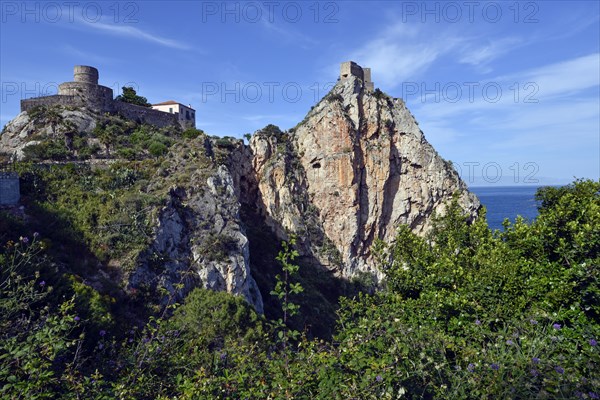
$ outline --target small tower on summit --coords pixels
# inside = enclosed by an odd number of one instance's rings
[[[349,78],[352,76],[356,77],[362,80],[365,89],[370,92],[374,90],[374,84],[371,79],[371,68],[363,68],[359,65],[353,61],[342,62],[340,69],[340,80],[344,80]]]
[[[82,82],[97,85],[99,80],[99,73],[97,69],[93,67],[87,66],[83,66],[79,65],[74,67],[74,82]]]

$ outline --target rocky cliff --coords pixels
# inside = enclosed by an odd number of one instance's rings
[[[159,212],[153,241],[147,250],[140,254],[136,268],[129,277],[129,288],[146,288],[153,290],[164,288],[179,301],[193,288],[198,286],[217,291],[225,291],[242,296],[260,312],[263,313],[263,302],[261,294],[250,271],[249,252],[249,243],[239,215],[240,204],[234,193],[232,178],[226,167],[220,166],[215,173],[206,178],[205,171],[198,171],[190,176],[190,182],[172,187],[169,192],[167,203]],[[168,174],[177,174],[178,164],[172,163],[169,168]],[[169,299],[163,297],[163,304]]]
[[[253,136],[250,144],[253,154],[252,163],[257,181],[259,196],[258,202],[268,222],[281,237],[285,237],[285,232],[297,233],[304,241],[304,249],[320,260],[322,264],[343,276],[350,277],[360,271],[372,273],[381,279],[381,273],[376,270],[370,249],[376,238],[391,242],[399,224],[408,224],[416,233],[423,234],[429,230],[432,213],[444,213],[444,207],[454,193],[458,193],[460,205],[474,218],[481,203],[469,191],[449,162],[445,161],[426,140],[417,123],[402,100],[391,98],[379,91],[372,92],[365,90],[360,79],[352,77],[339,82],[325,98],[311,110],[305,119],[287,135],[260,131]]]
[[[465,212],[474,217],[480,205],[478,199],[469,192],[450,163],[443,160],[426,140],[414,118],[401,100],[391,98],[379,91],[365,90],[362,79],[351,77],[339,82],[294,129],[284,132],[271,125],[255,133],[247,146],[241,140],[200,137],[191,138],[181,134],[147,127],[114,117],[93,115],[86,111],[61,108],[22,113],[7,125],[0,138],[0,152],[20,160],[30,154],[42,160],[48,154],[61,156],[61,162],[89,163],[98,169],[120,158],[116,168],[138,168],[142,159],[151,182],[130,187],[163,200],[154,205],[152,234],[120,283],[129,290],[164,288],[179,299],[196,286],[228,291],[243,296],[260,311],[273,283],[273,250],[264,253],[258,261],[255,253],[263,251],[260,244],[288,239],[290,234],[297,234],[301,253],[311,266],[339,278],[351,278],[365,273],[379,280],[384,275],[377,270],[371,247],[377,238],[391,242],[399,224],[406,224],[419,234],[427,233],[433,213],[443,213],[445,204],[456,194]],[[164,145],[166,153],[148,153],[146,143]],[[106,144],[107,132],[115,136],[115,144]],[[106,265],[122,265],[119,261],[109,260]],[[39,147],[47,141],[53,146]],[[37,151],[25,150],[29,145]],[[94,152],[85,151],[95,145]],[[132,161],[129,167],[124,157]]]

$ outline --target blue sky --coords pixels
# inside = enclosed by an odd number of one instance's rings
[[[574,177],[600,179],[600,20],[599,1],[452,2],[395,1],[383,2],[351,1],[251,1],[247,2],[129,1],[20,2],[0,1],[0,80],[2,85],[0,119],[2,126],[19,113],[19,99],[55,93],[57,84],[72,79],[72,69],[75,64],[91,65],[100,69],[100,83],[113,88],[116,95],[122,85],[132,85],[152,103],[174,99],[197,109],[197,126],[210,134],[240,137],[272,122],[284,129],[295,126],[336,81],[341,61],[351,60],[371,68],[374,85],[392,96],[404,98],[426,136],[444,158],[452,160],[469,184],[566,183]]]

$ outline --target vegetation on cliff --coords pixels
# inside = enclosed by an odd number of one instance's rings
[[[333,340],[309,339],[304,334],[286,334],[288,328],[260,316],[237,296],[197,289],[180,305],[173,303],[141,328],[122,329],[113,326],[110,308],[92,290],[64,290],[65,276],[58,273],[43,235],[18,231],[26,226],[11,225],[4,217],[0,227],[5,244],[1,251],[0,340],[0,391],[5,398],[125,399],[304,398],[342,399],[393,398],[598,398],[600,357],[597,341],[600,336],[598,269],[600,258],[600,182],[578,181],[567,187],[539,190],[540,216],[530,224],[522,220],[506,221],[504,231],[490,231],[483,211],[475,222],[470,224],[454,202],[445,216],[436,219],[430,236],[422,238],[401,227],[392,245],[376,244],[381,269],[386,273],[387,289],[372,295],[362,294],[343,300]],[[297,283],[293,249],[287,246],[277,257],[287,268],[274,295],[282,298],[284,309],[298,311],[295,305],[303,295]]]
[[[395,240],[374,240],[368,249],[382,280],[376,293],[372,274],[354,275],[354,282],[335,276],[333,271],[344,266],[335,243],[320,230],[323,205],[340,208],[341,191],[323,192],[321,209],[307,191],[306,170],[325,170],[323,159],[305,154],[312,146],[295,147],[291,133],[270,125],[249,139],[250,148],[235,138],[211,138],[199,130],[159,129],[110,115],[92,115],[81,110],[42,107],[16,119],[4,144],[25,158],[13,166],[21,176],[21,206],[0,210],[0,398],[131,399],[300,398],[304,399],[433,398],[595,398],[600,394],[598,340],[600,336],[598,270],[600,258],[600,182],[578,181],[567,187],[539,190],[540,216],[531,223],[506,221],[503,231],[490,231],[482,208],[478,218],[461,204],[459,184],[454,197],[437,198],[447,212],[431,219],[431,231],[422,238],[401,224],[392,224]],[[265,307],[262,316],[240,296],[196,288],[198,276],[220,290],[255,279]],[[405,109],[385,109],[404,113],[401,119],[372,123],[372,133],[388,132],[398,122],[411,122],[401,130],[414,139],[422,135]],[[329,96],[311,116],[356,95],[352,86],[352,96]],[[274,231],[288,236],[283,220],[296,229],[283,246]],[[316,135],[309,118],[295,130]],[[221,275],[217,268],[235,268],[249,275]],[[306,247],[317,243],[317,256],[328,261],[329,270]],[[366,102],[380,111],[384,98]],[[347,144],[339,143],[340,155],[348,157]],[[197,270],[190,265],[202,259]]]

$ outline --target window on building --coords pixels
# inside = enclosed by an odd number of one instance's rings
[[[171,106],[169,109],[170,114],[171,113],[173,113],[173,109]]]
[[[189,110],[186,110],[186,119],[190,120],[188,119],[190,119],[190,115]]]

